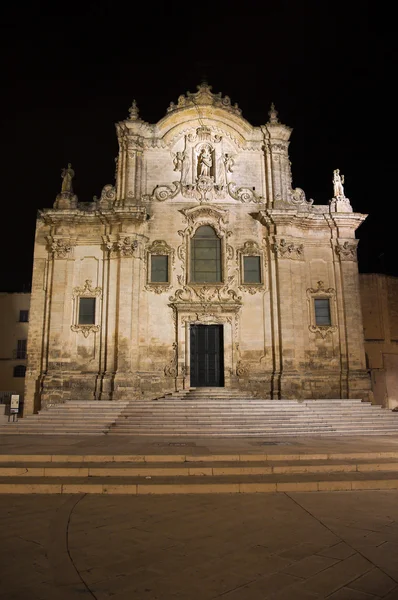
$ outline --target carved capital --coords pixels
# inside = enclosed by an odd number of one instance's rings
[[[290,242],[283,238],[276,241],[273,246],[273,250],[277,257],[280,258],[297,259],[299,260],[303,258],[304,250],[303,244],[298,244],[294,242]]]
[[[339,256],[341,261],[357,261],[357,249],[358,241],[356,240],[354,241],[346,241],[342,242],[338,241],[337,245],[335,247],[336,254]]]
[[[48,247],[48,251],[51,252],[54,258],[59,259],[70,258],[72,255],[73,248],[76,243],[69,238],[62,238],[49,236],[45,239],[47,239]]]

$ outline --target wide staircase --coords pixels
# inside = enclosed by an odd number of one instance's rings
[[[232,437],[276,436],[321,435],[377,435],[398,433],[398,414],[360,400],[266,400],[253,397],[238,390],[231,390],[223,388],[198,388],[171,394],[151,401],[135,401],[128,404],[110,429],[109,435],[161,436]]]
[[[268,400],[256,398],[241,391],[222,388],[198,388],[173,393],[151,400],[136,400],[128,402],[84,401],[72,401],[43,410],[39,414],[26,417],[15,423],[0,425],[0,434],[92,435],[133,436],[248,437],[316,436],[371,435],[398,434],[398,414],[359,400]]]
[[[47,409],[40,410],[38,414],[28,416],[15,422],[0,425],[0,434],[4,434],[79,435],[97,435],[107,433],[118,417],[121,412],[130,402],[86,401],[70,401],[65,403],[54,405]]]

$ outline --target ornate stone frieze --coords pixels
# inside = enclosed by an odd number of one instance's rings
[[[174,296],[170,296],[169,301],[172,303],[185,302],[198,302],[203,304],[222,303],[234,303],[241,302],[242,299],[235,290],[231,288],[235,278],[235,276],[229,276],[227,284],[223,285],[185,285],[181,288],[177,289]]]
[[[73,288],[72,293],[73,297],[100,297],[102,296],[102,287],[92,287],[92,280],[86,279],[83,287],[77,287]]]
[[[358,243],[357,239],[352,241],[345,241],[343,242],[339,241],[335,247],[336,254],[340,257],[340,260],[345,261],[357,261],[357,247]]]
[[[241,114],[241,110],[237,104],[232,105],[230,98],[228,96],[222,97],[221,93],[215,94],[211,93],[212,87],[205,82],[196,87],[198,92],[194,93],[187,92],[185,96],[183,95],[179,96],[177,104],[171,102],[171,103],[167,110],[168,113],[193,106],[208,105],[222,108],[230,112],[240,116]]]
[[[86,339],[90,334],[91,333],[97,333],[101,330],[99,325],[82,325],[78,324],[76,325],[72,325],[70,329],[74,332],[81,332]]]
[[[111,257],[113,256],[126,257],[132,257],[135,251],[138,247],[138,241],[129,236],[120,236],[118,240],[114,241],[111,240],[110,236],[103,236],[104,246],[108,251]]]
[[[233,320],[231,316],[218,315],[203,311],[204,312],[194,312],[193,314],[182,316],[181,321],[182,324],[188,323],[207,324],[205,325],[216,324],[222,324],[227,323],[231,325]]]
[[[68,238],[62,238],[58,237],[48,236],[47,239],[48,247],[48,251],[51,252],[54,258],[59,259],[71,258],[73,249],[75,242]]]
[[[273,250],[278,258],[299,259],[303,259],[304,249],[303,244],[299,244],[292,242],[287,241],[287,240],[283,238],[279,240],[276,240],[273,246]]]

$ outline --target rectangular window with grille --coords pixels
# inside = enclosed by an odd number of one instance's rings
[[[26,339],[22,339],[17,341],[17,345],[16,358],[19,359],[26,359],[27,353],[27,341]]]
[[[314,298],[315,312],[315,321],[317,326],[331,326],[330,300],[327,298]]]
[[[28,322],[29,312],[28,310],[20,310],[19,313],[19,322]]]
[[[96,298],[91,298],[81,297],[79,300],[79,318],[78,323],[82,325],[90,325],[95,324],[95,310]]]
[[[260,256],[243,256],[244,283],[261,283],[261,273]]]
[[[168,255],[151,255],[151,277],[150,279],[151,283],[168,283],[169,279],[168,264]]]

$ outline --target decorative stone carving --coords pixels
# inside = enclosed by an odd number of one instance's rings
[[[336,253],[340,258],[340,260],[345,261],[357,261],[357,249],[358,241],[346,241],[342,242],[338,241],[338,243],[335,248]]]
[[[289,196],[290,203],[296,206],[299,205],[306,205],[310,206],[314,203],[313,199],[306,200],[306,196],[304,191],[300,188],[296,188],[291,190]]]
[[[74,243],[70,239],[64,238],[55,238],[51,236],[47,237],[48,246],[48,250],[52,253],[54,258],[58,259],[71,258]]]
[[[232,182],[228,184],[228,191],[230,195],[233,199],[238,200],[243,203],[249,202],[258,203],[262,203],[264,200],[264,198],[256,194],[255,189],[247,187],[239,187],[234,183]]]
[[[244,364],[240,359],[237,363],[236,368],[236,374],[239,378],[243,378],[248,376],[249,374],[249,370],[248,366]]]
[[[243,378],[248,376],[249,374],[249,369],[248,365],[244,363],[241,359],[240,350],[240,344],[236,342],[236,351],[239,358],[236,365],[236,374],[239,378]]]
[[[178,346],[176,342],[173,342],[172,346],[173,350],[173,357],[169,363],[169,364],[164,367],[164,373],[166,377],[170,377],[174,378],[177,377],[178,371]]]
[[[271,103],[270,111],[268,112],[269,118],[269,123],[274,124],[275,124],[279,123],[278,116],[278,112],[275,108],[275,107],[274,103]]]
[[[130,108],[129,109],[129,120],[134,121],[138,120],[139,118],[139,111],[136,100],[134,99],[132,104]]]
[[[172,112],[192,106],[208,105],[212,105],[216,107],[220,107],[228,111],[240,116],[241,112],[237,104],[232,105],[229,96],[222,97],[221,93],[215,94],[211,93],[212,87],[205,82],[204,82],[197,87],[198,91],[194,93],[187,92],[186,96],[183,95],[179,96],[177,105],[172,102],[167,110],[168,113]]]
[[[307,288],[307,301],[309,312],[309,318],[310,322],[309,329],[310,333],[318,334],[323,340],[329,335],[337,331],[337,327],[334,323],[336,322],[335,309],[335,304],[336,290],[333,288],[325,288],[324,281],[317,281],[317,288]],[[314,298],[328,298],[330,302],[331,325],[316,325],[314,303]]]
[[[234,289],[230,289],[236,277],[232,275],[228,279],[227,283],[223,285],[185,285],[181,288],[176,290],[174,296],[170,296],[169,300],[171,303],[184,302],[199,302],[204,304],[215,303],[221,303],[240,302],[242,298],[237,293]]]
[[[99,325],[81,325],[77,324],[79,325],[72,325],[70,329],[74,332],[81,332],[86,339],[90,334],[91,333],[97,333],[101,330]]]
[[[101,297],[102,293],[102,288],[98,287],[92,288],[92,280],[86,279],[83,287],[77,287],[73,288],[72,295],[74,297]]]
[[[130,236],[121,236],[117,241],[113,241],[107,236],[103,236],[104,246],[110,252],[110,256],[131,257],[133,256],[134,252],[138,247],[138,243],[137,240],[133,240]]]
[[[291,242],[290,243],[285,239],[281,239],[275,242],[273,246],[273,250],[278,258],[301,259],[303,258],[304,247],[303,244],[298,244]]]
[[[116,200],[116,190],[114,186],[110,184],[108,184],[103,187],[100,198],[94,196],[93,200],[97,203],[99,207],[107,209],[112,207]]]

